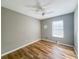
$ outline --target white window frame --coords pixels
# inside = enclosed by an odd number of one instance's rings
[[[60,21],[53,21],[52,24],[52,36],[54,37],[63,38],[64,36],[64,27],[63,20],[58,20]]]

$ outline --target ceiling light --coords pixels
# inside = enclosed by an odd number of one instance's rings
[[[42,15],[43,16],[46,14],[43,12]]]

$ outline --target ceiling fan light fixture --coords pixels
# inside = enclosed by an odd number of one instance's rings
[[[46,14],[43,12],[42,15],[43,16]]]

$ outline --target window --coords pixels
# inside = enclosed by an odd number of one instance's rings
[[[59,20],[61,21],[53,21],[52,24],[52,36],[55,37],[63,38],[64,36],[64,31],[63,24],[63,20]]]

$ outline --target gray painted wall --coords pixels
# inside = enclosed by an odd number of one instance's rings
[[[77,7],[74,13],[74,44],[76,53],[78,54],[78,49],[77,51],[78,47],[78,7]]]
[[[2,24],[1,22],[2,30],[1,28],[2,32],[1,33],[2,37],[1,42],[2,40],[2,45],[1,50],[2,48],[2,54],[6,52],[10,51],[24,45],[30,42],[40,39],[40,21],[39,21],[35,19],[21,14],[10,10],[2,7],[1,13],[2,21],[1,19]]]
[[[51,40],[57,42],[55,41],[60,41],[58,42],[70,45],[74,45],[74,13],[72,13],[64,15],[51,18],[43,20],[41,20],[41,33],[42,39],[46,39]],[[58,20],[63,20],[64,24],[64,38],[62,38],[52,37],[52,22],[55,21],[60,21]],[[44,29],[44,25],[47,25],[48,28],[46,29]]]

